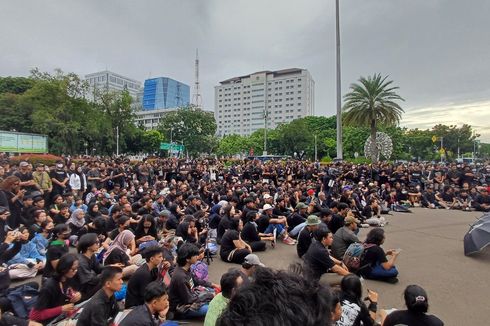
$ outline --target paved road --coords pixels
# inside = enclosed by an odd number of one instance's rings
[[[431,210],[416,208],[412,214],[398,213],[388,217],[389,223],[385,228],[386,236],[385,248],[403,248],[398,260],[397,266],[400,272],[400,282],[395,285],[366,280],[365,286],[380,293],[379,306],[383,308],[403,308],[403,291],[408,284],[419,284],[428,291],[430,307],[430,312],[440,317],[448,325],[459,326],[463,325],[482,326],[489,325],[490,309],[488,298],[490,294],[490,248],[482,253],[470,258],[463,255],[463,238],[469,226],[481,213],[439,210]],[[294,247],[280,243],[275,249],[270,249],[258,255],[266,265],[273,268],[287,268],[290,263],[297,260]],[[224,263],[217,258],[210,265],[210,279],[219,284],[219,278],[227,269],[236,265]],[[361,229],[360,237],[363,241],[369,229]],[[202,325],[202,323],[190,323],[190,325]]]

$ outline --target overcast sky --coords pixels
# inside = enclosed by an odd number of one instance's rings
[[[167,76],[186,83],[193,87],[195,50],[199,48],[201,85],[204,108],[212,110],[214,103],[214,86],[226,79],[263,70],[275,70],[295,67],[308,69],[315,80],[316,115],[333,115],[335,110],[335,0],[154,0],[150,1],[110,0],[82,0],[22,1],[0,2],[0,76],[28,75],[31,68],[37,67],[46,72],[58,68],[81,75],[107,69],[141,81],[149,77]],[[456,124],[469,123],[481,133],[483,141],[490,141],[490,17],[490,0],[459,1],[455,0],[341,0],[342,93],[347,92],[349,85],[364,76],[380,73],[388,76],[400,87],[399,94],[407,100],[402,105],[405,110],[402,125],[426,128],[438,123]]]

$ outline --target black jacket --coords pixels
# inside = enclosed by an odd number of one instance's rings
[[[109,298],[106,294],[103,289],[102,289],[97,292],[89,302],[85,305],[79,318],[76,325],[79,326],[107,326],[112,324],[119,311],[119,309],[115,297],[113,296]]]
[[[146,304],[142,304],[144,305],[137,306],[124,318],[122,322],[119,323],[119,326],[158,326],[160,322],[156,320],[149,310]]]

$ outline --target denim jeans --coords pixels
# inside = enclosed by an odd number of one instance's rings
[[[370,275],[369,273],[369,278],[374,279],[380,279],[396,277],[398,275],[398,271],[395,266],[391,267],[390,269],[386,270],[379,264],[376,265],[376,266],[372,268]]]
[[[303,222],[295,227],[289,232],[290,236],[295,237],[299,234],[306,225],[306,222]]]
[[[278,236],[282,234],[285,230],[285,227],[281,224],[269,224],[269,225],[264,232],[266,234],[273,233],[273,231],[275,228]]]

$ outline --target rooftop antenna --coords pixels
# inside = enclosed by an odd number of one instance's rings
[[[193,104],[198,108],[201,108],[202,101],[202,97],[200,93],[199,74],[199,66],[198,49],[196,49],[195,69],[195,79],[194,92],[192,100]]]

